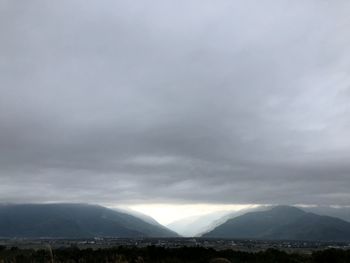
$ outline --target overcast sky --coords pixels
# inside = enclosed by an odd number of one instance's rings
[[[78,0],[40,1],[0,0],[0,202],[83,202],[136,205],[145,204],[350,204],[350,2],[346,0],[218,0],[100,1]]]

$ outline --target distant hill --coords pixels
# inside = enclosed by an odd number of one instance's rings
[[[228,211],[218,211],[220,212],[211,213],[203,215],[195,216],[188,217],[174,221],[167,225],[166,225],[169,229],[173,230],[183,236],[189,237],[193,237],[198,236],[202,233],[206,232],[212,229],[213,229],[212,224],[229,213]]]
[[[19,205],[0,205],[0,237],[10,238],[11,237],[18,237],[39,238],[37,237],[68,238],[109,237],[173,237],[178,236],[176,233],[162,226],[149,223],[135,216],[96,205],[78,204],[23,204]]]
[[[182,219],[177,220],[167,225],[167,227],[183,236],[190,237],[198,237],[205,233],[210,231],[230,219],[244,214],[248,212],[255,211],[260,211],[266,209],[263,205],[258,207],[250,207],[235,211],[218,211],[210,213],[204,215],[187,217]]]
[[[246,208],[236,211],[231,212],[221,217],[216,220],[211,222],[209,226],[208,224],[206,231],[204,231],[200,232],[198,236],[202,236],[203,234],[213,230],[214,229],[227,221],[231,219],[245,214],[249,212],[265,211],[271,208],[270,206],[255,206],[257,207],[252,207]]]
[[[153,225],[161,226],[162,227],[166,227],[162,225],[152,217],[137,211],[131,209],[125,208],[113,208],[113,210],[123,213],[131,215],[136,217],[144,221]]]
[[[252,212],[230,219],[213,230],[201,236],[205,237],[232,238],[246,238],[259,239],[282,240],[308,240],[331,241],[350,241],[350,223],[334,217],[322,216],[312,213],[308,213],[298,208],[289,206],[278,206],[266,211]]]
[[[325,215],[339,218],[346,221],[350,222],[350,207],[344,207],[321,206],[316,206],[312,207],[308,207],[302,208],[303,210],[307,212],[311,212],[320,215]]]

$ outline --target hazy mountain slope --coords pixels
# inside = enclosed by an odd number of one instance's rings
[[[123,208],[113,208],[113,210],[123,213],[131,215],[136,217],[148,223],[159,226],[164,227],[166,227],[162,225],[152,217],[137,211],[131,209]]]
[[[350,223],[340,219],[332,217],[326,216],[322,216],[311,213],[306,213],[306,214],[294,222],[285,226],[280,226],[274,230],[268,238],[272,239],[276,239],[277,236],[280,239],[287,239],[310,240],[337,241],[350,241]]]
[[[225,211],[219,211],[221,212],[210,213],[205,215],[188,217],[178,220],[175,221],[167,225],[168,228],[180,234],[180,235],[190,237],[197,236],[201,233],[205,232],[211,229],[211,224],[217,220],[221,218],[229,212]]]
[[[314,207],[309,207],[303,208],[303,210],[317,214],[340,218],[341,219],[350,222],[350,207],[340,207],[320,206],[316,206]]]
[[[142,236],[166,237],[177,236],[177,234],[167,229],[146,222],[137,217],[100,206],[81,204],[27,204],[23,205],[0,205],[0,237],[65,237],[69,238],[84,237],[106,236],[123,237],[144,237]]]
[[[245,214],[249,212],[265,211],[266,210],[271,209],[271,207],[269,206],[260,206],[256,207],[248,208],[232,212],[229,213],[223,216],[212,222],[208,225],[206,230],[201,232],[199,235],[200,236],[212,230],[231,219]]]
[[[264,206],[260,206],[256,207],[252,207],[243,209],[236,211],[228,211],[226,210],[214,212],[199,216],[193,216],[174,221],[167,225],[167,227],[173,230],[183,236],[193,237],[194,236],[200,236],[204,233],[208,232],[212,230],[216,227],[224,223],[228,220],[235,217],[242,215],[248,212],[255,211],[260,211],[268,209]]]
[[[272,239],[311,240],[336,241],[343,241],[350,240],[350,223],[340,219],[326,216],[322,216],[310,213],[307,213],[300,209],[294,207],[282,206],[278,206],[266,211],[248,213],[229,220],[211,231],[203,235],[203,237],[241,238]]]
[[[154,225],[158,227],[167,231],[174,231],[176,236],[179,236],[177,231],[169,228],[161,224],[156,220],[152,217],[137,211],[130,209],[122,209],[116,208],[118,209],[114,209],[114,210],[122,212],[136,217],[152,225]]]

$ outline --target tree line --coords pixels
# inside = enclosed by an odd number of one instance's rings
[[[346,263],[350,262],[350,250],[330,249],[314,252],[309,255],[295,253],[291,254],[286,252],[274,249],[270,249],[260,252],[248,252],[228,250],[218,251],[201,247],[164,248],[162,247],[150,246],[145,248],[129,247],[121,247],[98,249],[91,249],[93,248],[81,249],[75,247],[56,249],[41,249],[37,250],[33,249],[20,249],[16,247],[9,248],[2,246],[0,248],[0,263],[181,263],[272,263]]]

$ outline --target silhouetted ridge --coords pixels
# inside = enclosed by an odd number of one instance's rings
[[[326,216],[322,216],[311,213],[307,213],[301,209],[295,207],[285,206],[278,206],[266,211],[252,212],[230,219],[211,231],[203,235],[203,237],[238,238],[266,239],[283,240],[309,240],[332,241],[350,241],[350,223],[337,218]]]
[[[151,224],[135,216],[96,205],[78,204],[25,204],[23,205],[0,205],[0,237],[59,237],[72,238],[95,237],[109,236],[110,237],[173,237],[178,235],[174,232],[169,230],[162,226]]]

